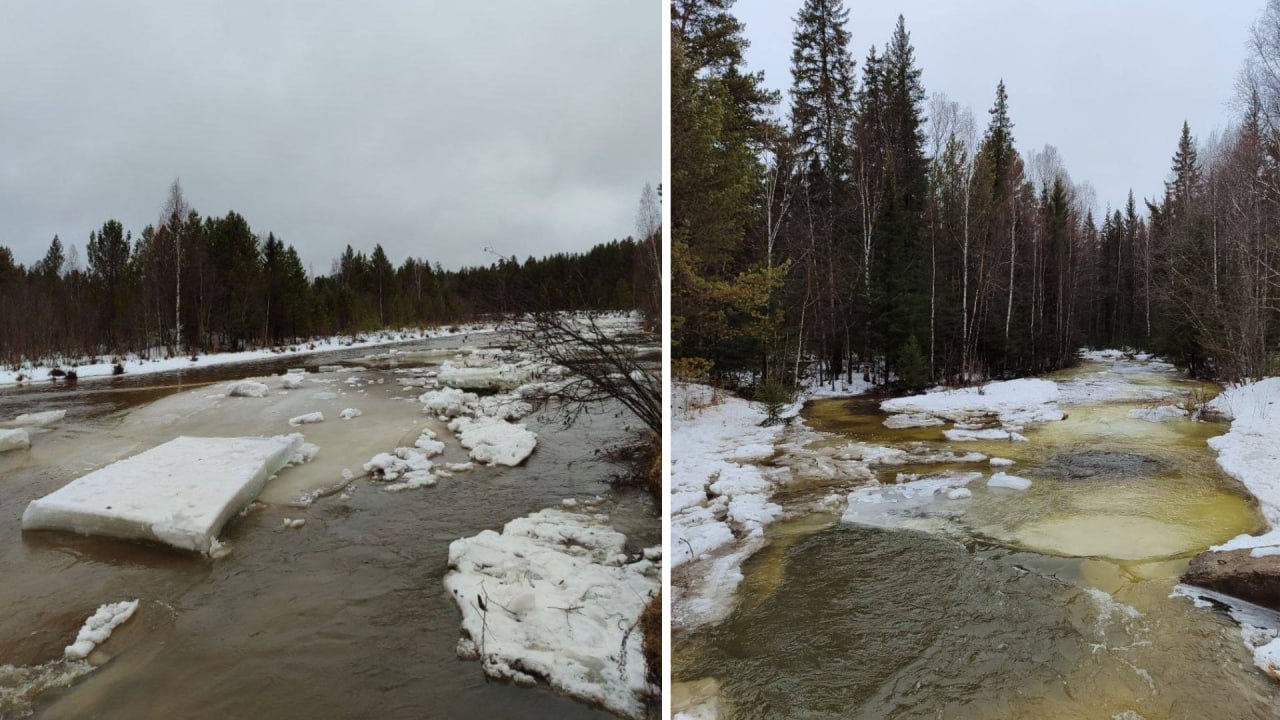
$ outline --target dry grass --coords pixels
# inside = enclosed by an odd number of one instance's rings
[[[647,669],[647,678],[650,684],[661,687],[662,654],[662,593],[658,592],[651,597],[641,616],[641,623],[643,634],[643,651]]]

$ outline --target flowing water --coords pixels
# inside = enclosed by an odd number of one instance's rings
[[[1053,377],[1067,389],[1097,384],[1102,396],[1128,399],[1062,406],[1069,418],[1026,430],[1030,442],[944,442],[941,427],[888,430],[873,400],[816,400],[805,409],[807,426],[826,433],[809,447],[839,446],[854,440],[900,447],[972,450],[1017,461],[1006,471],[1034,480],[1025,492],[989,487],[980,479],[969,484],[973,497],[956,501],[940,496],[898,508],[859,504],[846,523],[836,515],[810,514],[769,528],[770,543],[745,565],[736,608],[726,622],[695,634],[676,647],[676,675],[692,695],[719,695],[723,711],[735,718],[937,717],[942,718],[1275,718],[1280,687],[1254,668],[1235,624],[1219,612],[1195,608],[1185,598],[1169,596],[1190,557],[1212,544],[1264,527],[1256,505],[1238,485],[1220,472],[1205,441],[1226,426],[1180,419],[1151,423],[1129,415],[1159,395],[1204,390],[1161,366],[1120,368],[1090,363]],[[878,479],[892,483],[899,472],[928,474],[947,470],[991,472],[984,463],[881,468]]]
[[[547,690],[486,682],[477,663],[456,660],[459,614],[442,586],[449,542],[568,499],[604,495],[604,510],[637,548],[658,543],[660,535],[652,504],[640,495],[610,488],[617,467],[598,460],[595,450],[624,436],[624,418],[614,410],[589,416],[567,431],[554,416],[525,419],[540,437],[537,451],[518,468],[478,468],[424,489],[388,494],[375,483],[359,480],[341,492],[340,472],[417,437],[423,427],[439,428],[414,399],[422,390],[398,386],[392,364],[440,362],[456,339],[407,345],[396,362],[361,363],[371,367],[310,375],[302,389],[261,399],[227,398],[214,382],[355,358],[374,351],[356,351],[159,375],[0,391],[0,418],[56,407],[69,410],[65,422],[34,437],[31,451],[0,454],[0,657],[0,717],[95,718],[423,718],[589,718],[609,715]],[[277,434],[301,430],[321,451],[310,464],[284,470],[243,517],[234,520],[220,536],[233,550],[215,561],[144,544],[42,532],[22,533],[19,520],[27,503],[85,472],[179,435]],[[58,661],[84,619],[101,603],[140,598],[142,608],[81,666]],[[291,429],[287,418],[322,409],[327,422]],[[462,461],[467,453],[450,439],[443,461]],[[338,412],[347,406],[364,410],[360,418],[340,422]],[[306,519],[300,530],[282,529],[284,517]]]

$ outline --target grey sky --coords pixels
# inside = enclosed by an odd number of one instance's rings
[[[270,230],[294,245],[317,273],[324,273],[345,244],[367,250],[380,241],[395,263],[412,254],[452,267],[492,262],[484,246],[521,257],[577,249],[632,234],[642,185],[660,182],[661,18],[657,0],[555,0],[492,2],[133,1],[108,3],[55,0],[0,5],[0,245],[9,245],[21,263],[39,259],[54,234],[84,250],[88,233],[115,217],[136,234],[159,216],[169,182],[179,175],[190,203],[205,216],[236,210],[263,236]]]
[[[1003,76],[1008,89],[1016,143],[1023,152],[1049,144],[1057,146],[1074,181],[1090,181],[1096,189],[1099,207],[1122,204],[1131,186],[1140,200],[1161,193],[1184,118],[1190,123],[1193,134],[1202,139],[1233,120],[1229,109],[1250,26],[1264,7],[1264,0],[1073,0],[1064,3],[1034,0],[846,0],[854,54],[859,69],[870,45],[883,48],[900,13],[905,16],[928,93],[939,91],[972,108],[981,127],[985,126],[997,82]],[[790,85],[789,67],[794,16],[801,0],[739,0],[734,13],[745,22],[752,45],[746,57],[751,68],[765,71],[768,86],[784,90]]]

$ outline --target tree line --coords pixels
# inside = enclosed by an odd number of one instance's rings
[[[0,361],[12,364],[34,359],[139,353],[152,356],[239,350],[298,342],[312,337],[354,333],[378,329],[453,324],[523,310],[642,310],[656,316],[654,246],[661,241],[657,226],[647,226],[645,238],[604,242],[583,253],[561,253],[523,260],[496,254],[493,264],[450,270],[413,256],[395,266],[379,244],[366,254],[347,246],[327,275],[310,276],[294,246],[268,232],[265,238],[254,232],[245,218],[234,211],[220,217],[203,217],[189,206],[175,180],[158,223],[145,227],[136,237],[113,219],[89,235],[83,264],[76,249],[54,237],[44,257],[27,268],[15,262],[12,250],[0,245]]]
[[[673,354],[689,366],[791,385],[805,375],[827,384],[859,377],[916,389],[934,382],[959,383],[1048,371],[1074,362],[1078,348],[1128,346],[1156,351],[1201,375],[1231,379],[1262,374],[1273,368],[1277,234],[1280,206],[1275,170],[1280,153],[1280,62],[1280,0],[1273,0],[1254,31],[1254,51],[1241,82],[1245,110],[1240,121],[1200,153],[1185,123],[1162,196],[1094,214],[1095,194],[1090,184],[1073,182],[1055,147],[1018,152],[1009,91],[997,78],[985,123],[943,93],[926,94],[905,20],[900,17],[886,44],[854,63],[843,0],[806,0],[795,18],[789,108],[781,115],[780,97],[744,64],[745,28],[731,13],[733,0],[675,0],[672,14]]]

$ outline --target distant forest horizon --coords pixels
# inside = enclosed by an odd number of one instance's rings
[[[146,225],[136,236],[112,218],[90,234],[82,260],[74,245],[66,246],[56,234],[43,258],[27,266],[17,263],[10,248],[0,244],[0,362],[12,363],[62,356],[111,355],[167,348],[170,353],[233,351],[290,343],[310,338],[401,327],[440,325],[526,310],[638,310],[657,315],[656,276],[660,225],[656,193],[645,185],[635,236],[604,241],[583,252],[561,252],[525,259],[493,249],[494,263],[446,270],[439,262],[409,255],[396,267],[380,244],[359,251],[350,245],[332,262],[329,274],[308,274],[295,247],[270,233],[256,234],[245,217],[234,211],[205,218],[187,204],[177,180],[173,183],[157,224]]]

